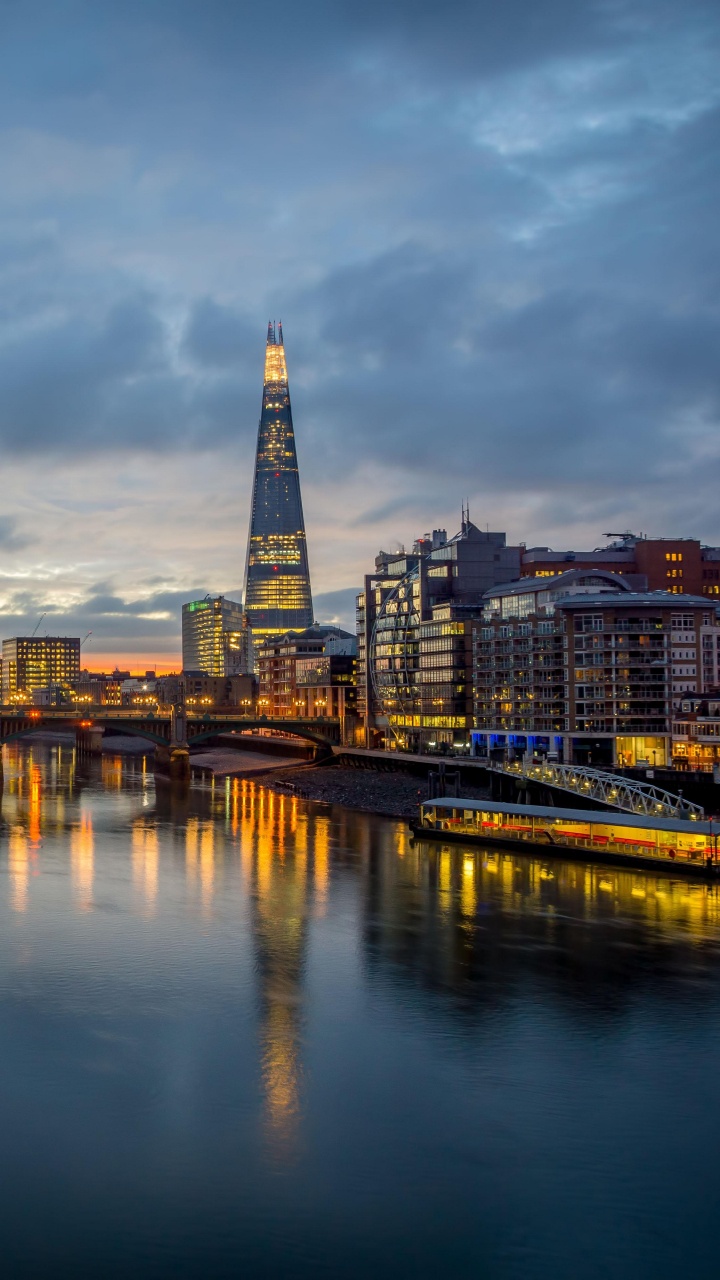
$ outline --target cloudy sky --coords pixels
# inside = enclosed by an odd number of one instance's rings
[[[457,531],[461,500],[469,498],[472,518],[529,545],[594,548],[608,529],[720,541],[719,318],[720,8],[714,0],[384,0],[277,0],[271,5],[217,0],[0,0],[0,427],[4,461],[0,523],[2,635],[28,631],[46,611],[41,630],[92,636],[85,651],[93,665],[177,661],[180,602],[208,591],[235,595],[241,587],[267,319],[284,323],[317,617],[350,620],[351,597],[379,547],[397,546],[438,525]]]

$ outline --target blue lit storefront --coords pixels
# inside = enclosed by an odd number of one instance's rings
[[[474,729],[471,733],[471,755],[478,758],[500,759],[505,758],[513,759],[526,755],[563,760],[563,740],[561,735],[479,731]]]
[[[531,734],[472,730],[471,735],[471,755],[479,759],[510,760],[528,755],[562,763],[601,768],[644,768],[667,767],[671,760],[669,735],[650,734],[630,735]]]

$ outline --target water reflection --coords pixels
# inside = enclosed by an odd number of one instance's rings
[[[158,891],[159,861],[159,835],[156,824],[143,817],[133,822],[131,833],[132,867],[134,885],[144,907],[144,914],[151,916],[155,913]]]
[[[257,1012],[258,1060],[264,1098],[264,1127],[268,1145],[284,1159],[297,1147],[303,1107],[307,956],[314,931],[333,910],[333,895],[350,890],[358,904],[352,918],[367,979],[401,993],[410,986],[440,1000],[447,1016],[480,1020],[488,1006],[499,1007],[533,976],[571,1009],[577,1005],[587,1015],[588,995],[620,1014],[634,992],[662,980],[665,998],[692,953],[695,976],[715,966],[720,932],[720,899],[716,887],[655,873],[533,858],[517,853],[412,840],[406,826],[344,811],[322,809],[236,779],[185,790],[154,782],[143,760],[106,756],[79,767],[68,745],[7,748],[1,824],[6,836],[9,905],[15,914],[28,913],[48,859],[66,847],[74,907],[80,913],[91,912],[98,878],[108,873],[101,852],[105,830],[121,834],[124,822],[135,911],[149,921],[164,910],[164,882],[170,891],[176,880],[175,849],[182,853],[187,908],[205,929],[212,928],[216,912],[238,898],[237,919],[246,911],[251,932]],[[112,856],[125,859],[122,843]]]
[[[10,972],[0,1009],[6,1047],[22,1043],[28,1017],[30,1053],[4,1080],[8,1098],[21,1096],[26,1064],[51,1075],[32,1081],[10,1164],[24,1158],[28,1132],[50,1134],[42,1168],[52,1167],[54,1136],[66,1112],[71,1129],[54,1189],[72,1181],[72,1154],[81,1135],[83,1171],[72,1188],[76,1205],[92,1194],[84,1169],[101,1165],[102,1212],[142,1177],[149,1222],[162,1195],[179,1197],[175,1222],[206,1212],[198,1275],[226,1274],[203,1256],[207,1239],[219,1239],[217,1209],[227,1191],[226,1240],[242,1212],[284,1240],[288,1187],[295,1188],[297,1220],[312,1220],[312,1240],[324,1240],[326,1203],[335,1222],[349,1221],[365,1195],[360,1222],[372,1222],[407,1191],[408,1210],[398,1232],[406,1241],[437,1222],[443,1239],[436,1255],[380,1267],[354,1253],[359,1238],[347,1239],[329,1264],[295,1266],[303,1251],[266,1274],[539,1274],[525,1243],[558,1219],[542,1188],[572,1167],[552,1204],[570,1204],[561,1235],[588,1203],[594,1216],[583,1230],[603,1232],[629,1198],[616,1165],[627,1131],[636,1135],[649,1078],[656,1082],[638,1152],[672,1131],[673,1096],[683,1095],[673,1155],[678,1185],[696,1188],[686,1151],[685,1111],[699,1091],[698,1132],[709,1122],[704,1083],[713,1089],[720,964],[720,902],[714,885],[652,873],[413,840],[404,824],[305,803],[235,779],[181,789],[157,782],[141,760],[119,756],[78,763],[68,743],[6,749],[0,828],[6,887],[0,898],[0,972]],[[524,1204],[520,1271],[503,1265],[515,1218],[487,1268],[470,1255],[444,1270],[448,1238],[457,1245],[485,1212],[485,1224]],[[601,1149],[608,1105],[629,1098],[597,1184],[588,1181],[586,1149]],[[535,1135],[538,1144],[525,1172],[516,1152]],[[640,1196],[650,1172],[634,1169],[633,1195]],[[512,1155],[497,1181],[482,1171],[502,1166],[508,1146]],[[549,1166],[546,1154],[564,1140],[561,1157]],[[122,1225],[143,1213],[140,1194]],[[575,1176],[586,1190],[585,1201],[573,1200]],[[34,1112],[45,1095],[51,1098],[39,1124]],[[185,1275],[180,1252],[167,1274]],[[665,1078],[674,1070],[674,1093],[667,1102]],[[322,1222],[308,1208],[312,1196],[323,1209]],[[76,1274],[109,1274],[99,1263]],[[547,1275],[576,1274],[571,1265]],[[235,1260],[246,1244],[234,1238]],[[602,1259],[603,1234],[593,1246]]]
[[[8,870],[10,893],[10,904],[13,911],[21,913],[27,911],[28,901],[29,875],[29,861],[28,838],[26,833],[19,825],[15,825],[10,828],[8,846]]]
[[[258,1004],[261,1069],[264,1093],[266,1136],[276,1157],[288,1159],[297,1141],[302,1071],[303,989],[313,859],[306,815],[298,822],[297,801],[255,788],[251,783],[234,783],[237,800],[237,835],[246,852],[246,873],[250,889]]]
[[[71,876],[78,910],[87,911],[92,908],[92,901],[94,870],[94,837],[91,811],[86,808],[81,813],[79,824],[72,826],[70,834]]]

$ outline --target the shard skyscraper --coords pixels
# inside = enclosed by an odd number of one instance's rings
[[[286,364],[281,324],[269,323],[268,328],[262,408],[259,426],[245,576],[245,611],[255,644],[264,637],[312,626],[313,613],[305,531]]]

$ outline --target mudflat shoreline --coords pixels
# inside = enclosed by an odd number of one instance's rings
[[[391,817],[408,819],[416,816],[419,802],[427,798],[427,781],[404,772],[378,772],[332,764],[324,766],[307,765],[255,776],[255,781],[280,794],[294,794],[300,798],[348,807]],[[483,798],[487,793],[484,789],[464,787],[463,793],[478,799]]]

